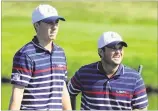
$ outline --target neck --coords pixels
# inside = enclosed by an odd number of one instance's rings
[[[107,76],[110,77],[114,75],[118,69],[119,67],[119,65],[112,65],[107,63],[103,61],[101,61],[102,67]]]
[[[53,48],[52,45],[52,40],[47,41],[43,39],[40,39],[43,37],[37,36],[38,40],[40,45],[50,52],[51,52],[52,48]]]

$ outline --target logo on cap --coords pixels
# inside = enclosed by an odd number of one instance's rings
[[[104,32],[100,37],[98,41],[98,48],[101,48],[112,43],[116,42],[116,44],[120,42],[122,42],[124,46],[126,46],[128,45],[124,42],[123,42],[122,38],[118,33],[110,31],[106,32]]]

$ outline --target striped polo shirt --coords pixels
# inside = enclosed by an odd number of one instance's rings
[[[11,78],[11,83],[17,85],[23,86],[25,87],[23,97],[21,104],[21,110],[62,110],[62,94],[64,82],[66,81],[67,77],[67,66],[65,54],[62,48],[61,48],[53,43],[52,45],[53,49],[51,52],[50,52],[39,45],[39,43],[37,37],[34,37],[33,40],[20,49],[15,55],[13,61],[12,73]]]
[[[143,80],[140,74],[136,71],[135,70],[121,64],[115,75],[110,78],[107,77],[106,74],[102,73],[98,68],[99,61],[94,63],[90,64],[81,67],[75,74],[71,79],[68,84],[68,90],[70,94],[70,96],[76,96],[79,94],[78,93],[82,92],[81,103],[81,110],[129,110],[143,108],[147,107],[148,103],[148,100]]]

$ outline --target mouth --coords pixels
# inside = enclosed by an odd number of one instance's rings
[[[57,33],[53,31],[52,32],[51,30],[50,35],[55,35]]]
[[[120,56],[115,56],[112,58],[120,58]]]
[[[55,37],[55,34],[51,34],[48,36],[52,37]]]

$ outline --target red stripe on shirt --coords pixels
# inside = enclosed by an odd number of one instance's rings
[[[29,72],[30,73],[32,71],[25,68],[13,67],[13,69],[23,71],[27,73]]]
[[[139,94],[143,92],[146,92],[146,88],[143,89],[139,91],[134,93],[134,95],[135,95]]]
[[[109,95],[118,96],[131,98],[133,96],[131,94],[123,93],[122,95],[122,93],[108,92],[100,92],[94,91],[92,92],[88,91],[84,91],[89,94],[92,94],[101,95],[99,94],[104,95],[102,94]]]
[[[39,70],[34,71],[34,75],[35,74],[43,72],[46,72],[52,70],[66,70],[66,67],[53,67],[51,68],[50,68]]]
[[[74,86],[80,87],[79,84],[78,86],[74,80],[74,78],[72,78],[72,82],[76,85]]]

